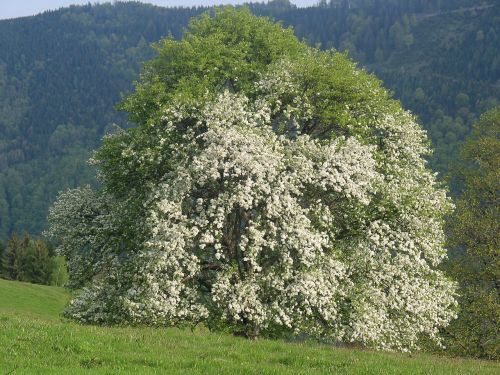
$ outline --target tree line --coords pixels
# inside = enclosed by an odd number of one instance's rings
[[[10,280],[20,281],[46,285],[63,286],[68,280],[68,273],[65,258],[54,253],[54,247],[40,239],[32,239],[29,234],[25,233],[24,236],[18,236],[15,232],[5,244],[0,243],[0,277]]]

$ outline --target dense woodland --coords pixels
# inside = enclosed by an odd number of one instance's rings
[[[5,242],[12,232],[28,231],[36,235],[43,230],[48,207],[60,190],[84,184],[95,184],[92,167],[86,163],[93,149],[97,148],[103,135],[114,130],[116,125],[129,128],[125,116],[114,109],[122,94],[132,90],[131,82],[137,79],[142,62],[154,56],[149,44],[167,36],[179,38],[190,17],[207,10],[203,8],[162,8],[136,3],[118,3],[67,8],[30,17],[0,21],[0,236]],[[436,152],[429,162],[444,177],[456,157],[458,148],[479,115],[495,105],[499,97],[500,57],[498,50],[500,34],[500,6],[494,1],[473,1],[467,0],[429,1],[362,0],[322,2],[316,7],[298,8],[285,1],[278,0],[265,5],[255,4],[250,6],[254,13],[268,16],[294,28],[296,35],[313,45],[345,51],[369,71],[375,73],[403,104],[417,115],[429,134]]]

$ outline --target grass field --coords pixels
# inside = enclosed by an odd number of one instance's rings
[[[262,340],[253,342],[223,334],[213,334],[201,329],[193,332],[189,330],[141,328],[110,328],[78,325],[60,318],[60,313],[70,297],[63,289],[2,280],[0,278],[0,375],[11,374],[78,374],[82,373],[109,374],[133,373],[138,374],[324,374],[500,374],[500,364],[490,362],[455,359],[419,354],[411,356],[399,354],[357,350],[339,349],[313,343],[288,343],[280,341]]]

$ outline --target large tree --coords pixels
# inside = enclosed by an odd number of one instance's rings
[[[98,166],[102,189],[94,191],[87,187],[63,192],[49,213],[50,234],[61,241],[58,251],[69,260],[72,287],[83,288],[67,310],[68,315],[85,322],[166,325],[202,322],[211,328],[224,328],[251,338],[301,332],[381,348],[405,350],[416,347],[421,336],[437,337],[437,332],[454,316],[454,285],[436,268],[445,256],[442,223],[451,205],[421,156],[429,153],[425,134],[411,115],[392,99],[377,79],[356,68],[354,63],[335,51],[321,52],[298,41],[291,30],[252,15],[244,9],[221,8],[192,21],[182,40],[165,39],[156,45],[158,56],[146,65],[135,93],[121,104],[138,127],[106,137],[91,161]]]
[[[452,273],[461,284],[460,311],[459,317],[447,330],[450,335],[448,343],[453,350],[461,354],[489,358],[498,358],[500,354],[500,303],[499,299],[500,285],[500,206],[499,202],[500,184],[500,107],[496,107],[484,114],[474,126],[472,134],[464,146],[462,152],[463,163],[459,174],[463,179],[464,190],[457,203],[457,207],[449,223],[450,247],[455,251],[455,256],[449,265]]]

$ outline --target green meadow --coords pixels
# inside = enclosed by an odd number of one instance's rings
[[[60,288],[8,281],[0,279],[0,374],[127,374],[294,374],[440,374],[500,374],[500,365],[494,362],[447,358],[423,354],[410,355],[350,349],[342,349],[310,342],[295,343],[267,340],[251,341],[225,334],[211,333],[201,328],[195,330],[113,327],[82,326],[62,318],[61,313],[70,296],[64,289]]]

